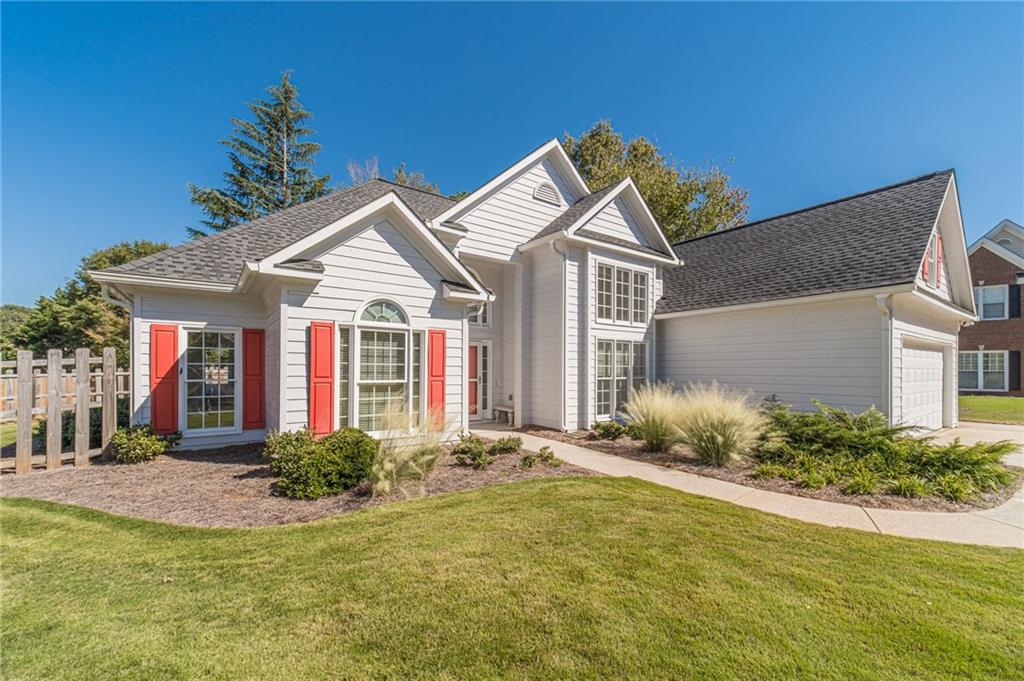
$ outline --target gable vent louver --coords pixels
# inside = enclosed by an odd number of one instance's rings
[[[558,206],[562,205],[561,197],[554,185],[547,182],[543,182],[538,184],[534,191],[533,196],[537,200],[549,203]]]

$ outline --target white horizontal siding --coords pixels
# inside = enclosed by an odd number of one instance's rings
[[[393,299],[407,312],[413,330],[437,329],[446,331],[446,414],[457,427],[464,428],[463,407],[465,354],[463,331],[464,305],[444,302],[442,295],[442,276],[390,221],[384,220],[366,228],[345,242],[317,257],[325,265],[324,279],[312,291],[295,288],[286,290],[287,315],[283,429],[294,430],[308,425],[308,329],[311,321],[351,323],[366,304],[378,298]]]
[[[568,204],[578,199],[551,162],[542,160],[508,182],[468,213],[454,218],[469,230],[459,245],[460,253],[480,255],[506,261],[512,257],[519,245],[527,242],[565,210]],[[537,185],[543,182],[549,182],[555,185],[566,203],[558,206],[534,198],[533,193]]]
[[[186,291],[171,292],[157,289],[140,289],[135,295],[134,313],[136,317],[133,324],[136,335],[136,361],[133,370],[134,383],[133,398],[133,423],[150,423],[150,325],[155,324],[173,324],[179,326],[210,326],[240,329],[248,328],[265,329],[268,315],[266,306],[260,297],[237,294],[220,294]],[[181,442],[181,448],[213,447],[264,440],[264,430],[246,430],[239,433],[213,436],[187,435]],[[183,391],[179,385],[179,398]],[[183,353],[185,348],[179,347],[179,351]],[[181,421],[179,409],[179,426]]]
[[[883,327],[880,313],[872,297],[854,300],[803,304],[678,318],[657,321],[657,374],[659,379],[669,381],[680,387],[688,383],[716,381],[736,389],[752,392],[757,400],[774,393],[783,401],[801,410],[813,410],[812,399],[860,412],[872,405],[885,408]]]
[[[631,213],[623,199],[617,198],[611,202],[580,228],[589,230],[644,246],[650,246],[649,241]]]
[[[563,411],[562,396],[564,371],[562,361],[564,342],[562,327],[563,284],[562,279],[563,264],[561,256],[546,248],[530,252],[526,273],[526,337],[523,350],[526,365],[527,379],[525,387],[524,422],[561,429]]]

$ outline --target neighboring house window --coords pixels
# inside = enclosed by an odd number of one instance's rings
[[[1007,351],[982,351],[978,352],[961,352],[959,356],[959,390],[972,390],[1006,392],[1008,388],[1007,357]]]
[[[600,418],[609,418],[614,414],[620,414],[630,397],[631,392],[647,381],[646,362],[647,345],[643,342],[596,340],[595,405],[596,416]]]
[[[481,326],[486,327],[490,325],[489,320],[489,304],[485,302],[486,303],[480,303],[468,317],[469,324],[476,326]]]
[[[975,303],[981,320],[1000,320],[1008,318],[1008,285],[974,287]]]
[[[997,241],[998,245],[1008,249],[1011,249],[1013,245],[1013,241],[1008,238],[1002,238]]]
[[[648,320],[648,297],[649,277],[648,273],[611,265],[597,264],[596,296],[597,320],[606,322],[630,324],[646,324]]]
[[[184,375],[186,403],[186,430],[215,429],[235,429],[237,421],[236,414],[237,372],[236,332],[230,331],[187,330],[186,335],[186,345]]]
[[[607,265],[598,265],[597,272],[597,316],[599,320],[612,321],[612,290],[613,268]]]

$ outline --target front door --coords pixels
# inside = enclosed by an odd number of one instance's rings
[[[469,347],[467,373],[468,381],[468,413],[471,420],[491,419],[491,413],[489,395],[489,366],[490,344],[487,340],[479,342],[470,342]]]

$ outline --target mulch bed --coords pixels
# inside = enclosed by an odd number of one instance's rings
[[[528,434],[577,445],[605,453],[769,491],[834,502],[869,507],[902,510],[942,512],[967,512],[996,507],[1006,502],[1024,485],[1024,475],[1018,475],[1016,482],[1000,491],[980,494],[972,503],[962,503],[935,496],[915,499],[883,494],[871,495],[847,495],[833,485],[818,489],[807,489],[792,481],[781,479],[759,479],[751,476],[754,465],[750,463],[738,463],[722,468],[703,463],[686,445],[675,445],[668,453],[655,453],[644,450],[644,443],[624,436],[614,441],[596,439],[591,431],[568,433],[527,425],[522,431]]]
[[[213,527],[251,527],[308,521],[406,499],[400,491],[374,500],[365,486],[342,494],[310,501],[289,499],[274,494],[275,478],[270,474],[260,445],[245,445],[198,452],[173,452],[144,464],[97,463],[83,468],[65,467],[57,471],[5,476],[0,481],[0,496],[23,496],[83,506],[127,516],[185,525]],[[478,470],[458,465],[450,454],[444,455],[417,495],[426,496],[477,488],[492,484],[555,476],[588,476],[596,473],[563,463],[558,468],[539,463],[529,470],[519,469],[520,453],[501,455],[486,469]]]

